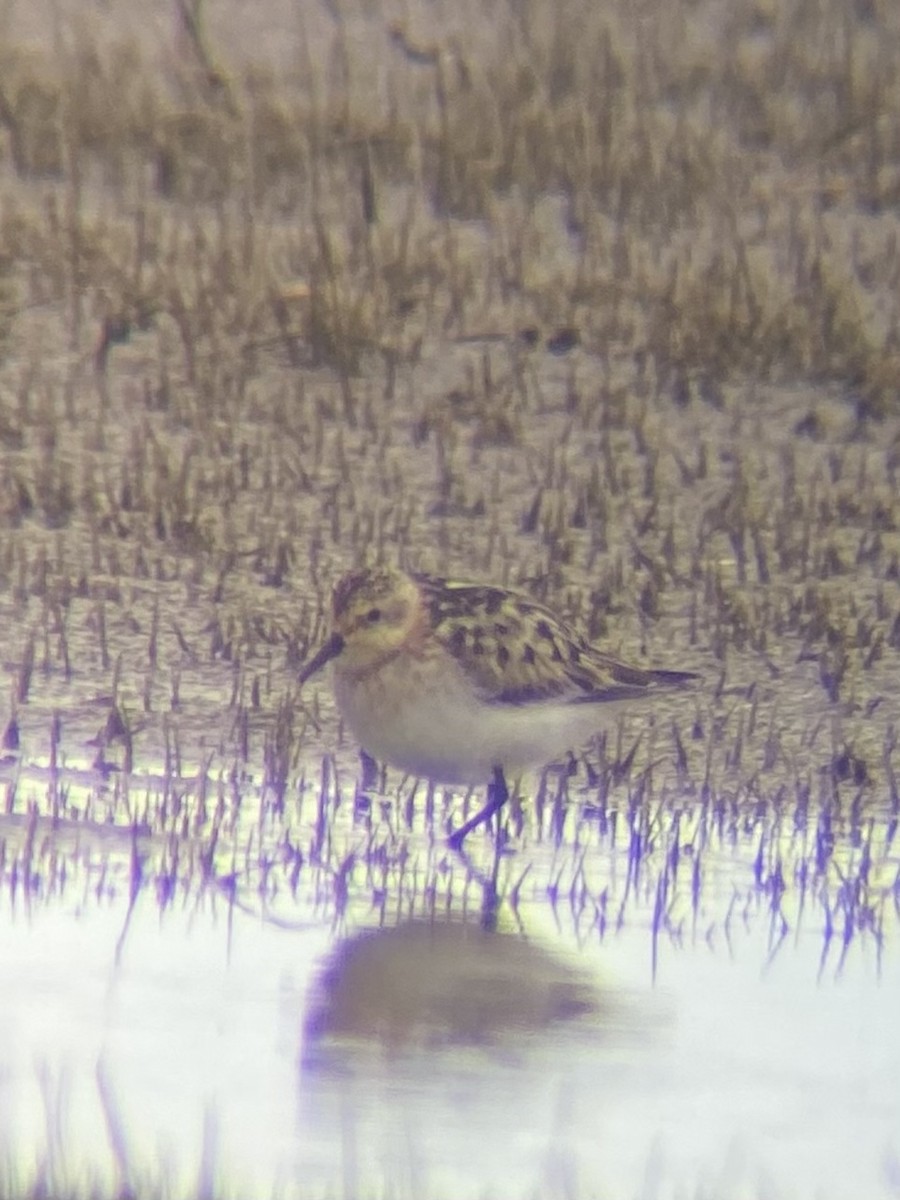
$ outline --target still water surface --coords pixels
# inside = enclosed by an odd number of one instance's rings
[[[324,1196],[888,1197],[900,1195],[900,979],[896,920],[883,922],[880,938],[859,932],[843,947],[823,937],[827,922],[815,907],[785,929],[767,901],[724,880],[751,877],[755,840],[702,902],[698,918],[660,932],[651,889],[634,892],[621,921],[585,932],[569,908],[547,902],[552,854],[521,889],[517,923],[502,909],[497,947],[516,944],[510,963],[484,984],[514,993],[554,970],[596,1002],[555,1022],[520,1014],[513,1027],[443,1032],[432,1008],[409,1036],[304,1037],[304,1022],[327,961],[340,966],[339,940],[378,923],[370,908],[348,905],[339,932],[314,898],[300,895],[278,917],[230,905],[222,895],[186,896],[162,911],[149,888],[140,893],[127,926],[127,890],[104,897],[68,885],[58,903],[29,905],[5,892],[0,915],[0,1122],[4,1155],[26,1182],[42,1160],[63,1180],[116,1182],[116,1142],[129,1179],[169,1180],[176,1195],[210,1179],[222,1194]],[[438,972],[467,952],[439,942],[430,961],[417,937],[404,943],[388,932],[370,944],[389,949],[388,976],[436,979],[432,992],[446,992]],[[480,977],[504,956],[497,951],[472,968]]]

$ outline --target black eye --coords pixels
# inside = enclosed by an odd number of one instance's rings
[[[382,616],[382,610],[376,607],[372,607],[366,614],[366,620],[370,623],[375,623],[381,620]]]

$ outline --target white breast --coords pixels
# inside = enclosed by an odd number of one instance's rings
[[[496,765],[510,772],[547,764],[582,746],[585,741],[614,720],[623,706],[618,703],[576,704],[549,701],[522,705],[484,704],[463,679],[451,672],[440,678],[439,686],[422,686],[422,679],[403,678],[395,672],[383,670],[366,680],[350,682],[335,672],[334,693],[345,722],[367,752],[379,760],[413,774],[450,784],[487,784]]]

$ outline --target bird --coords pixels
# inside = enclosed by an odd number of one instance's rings
[[[598,648],[549,607],[516,590],[388,567],[372,567],[352,571],[338,580],[332,595],[330,630],[324,642],[299,673],[300,688],[327,664],[332,664],[334,697],[343,720],[369,756],[407,772],[443,784],[488,785],[488,804],[449,836],[449,845],[458,851],[467,835],[499,811],[508,798],[507,774],[550,763],[583,744],[623,708],[654,700],[661,693],[688,687],[699,678],[694,672],[646,668],[621,662]]]

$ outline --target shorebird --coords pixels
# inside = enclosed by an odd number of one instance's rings
[[[301,685],[328,663],[332,663],[334,695],[344,721],[370,756],[406,771],[445,784],[488,784],[488,804],[449,836],[450,845],[458,850],[467,834],[498,811],[508,798],[506,773],[551,762],[600,731],[621,708],[653,700],[660,692],[683,688],[698,678],[692,672],[646,668],[620,662],[590,643],[550,608],[515,590],[387,568],[355,570],[340,580],[334,590],[330,634],[299,675]]]

